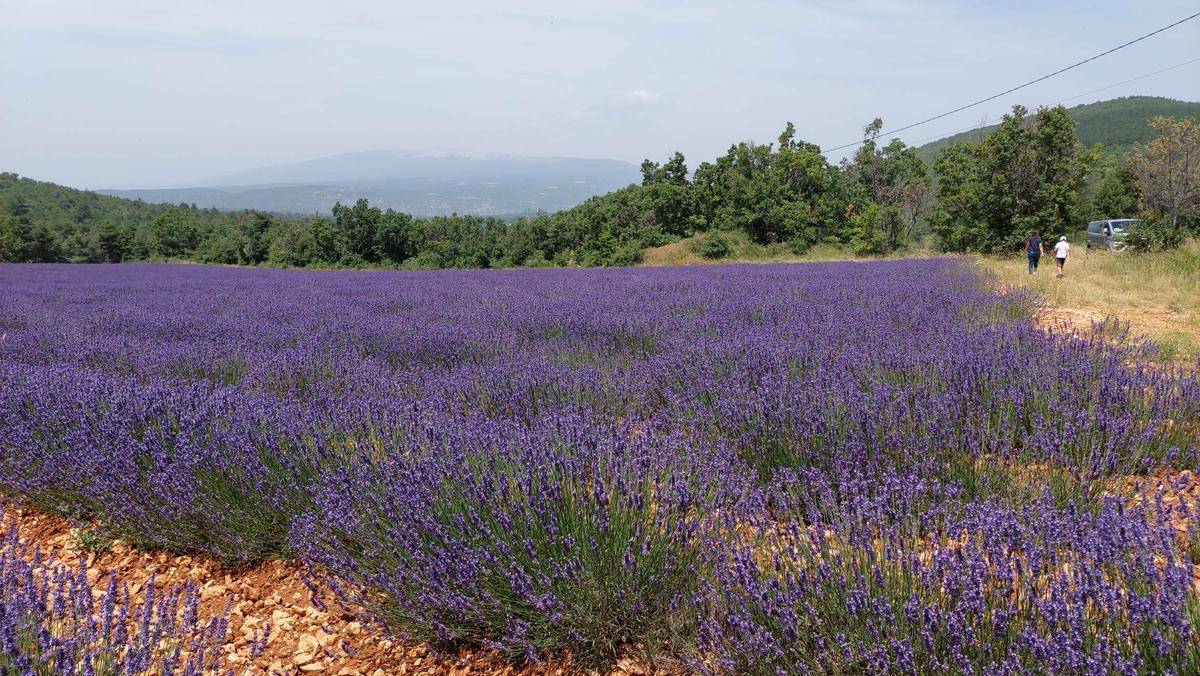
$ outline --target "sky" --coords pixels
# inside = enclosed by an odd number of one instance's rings
[[[1085,2],[857,0],[685,2],[548,0],[532,2],[379,0],[233,2],[0,0],[0,170],[88,189],[184,185],[252,168],[365,149],[660,160],[682,150],[692,167],[742,140],[773,141],[789,120],[800,138],[829,148],[860,139],[862,126],[877,116],[893,128],[975,101],[1108,49],[1200,10],[1199,2],[1095,0]],[[995,121],[1013,105],[1077,104],[1135,93],[1200,101],[1200,62],[1091,94],[1097,89],[1200,57],[1199,19],[1045,82],[898,136],[915,144]]]

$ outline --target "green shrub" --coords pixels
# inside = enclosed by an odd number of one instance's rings
[[[641,263],[643,256],[642,249],[638,243],[633,242],[619,246],[612,254],[608,260],[608,265],[612,267],[630,267],[635,266]]]
[[[732,252],[732,246],[729,240],[719,232],[715,231],[710,231],[694,243],[694,252],[706,259],[712,260],[716,260],[728,257]]]
[[[407,259],[401,264],[400,268],[404,270],[422,270],[441,269],[443,266],[441,258],[435,251],[426,250],[420,252],[418,255]]]
[[[1154,220],[1146,223],[1140,227],[1132,228],[1124,241],[1136,251],[1146,252],[1165,251],[1178,248],[1184,241],[1183,233],[1177,228],[1173,228],[1161,220]]]
[[[523,264],[524,267],[535,268],[545,268],[552,267],[553,263],[545,257],[545,255],[540,251],[533,251],[535,252],[526,258]]]
[[[808,252],[812,248],[813,243],[809,238],[798,236],[788,240],[788,247],[792,254],[797,255],[802,255]]]

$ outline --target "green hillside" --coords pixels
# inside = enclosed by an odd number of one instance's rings
[[[1188,102],[1159,97],[1143,96],[1132,96],[1076,106],[1068,110],[1077,125],[1078,136],[1085,145],[1102,144],[1108,152],[1121,157],[1136,143],[1148,141],[1153,137],[1147,123],[1156,116],[1187,117],[1200,118],[1200,102]],[[944,138],[918,147],[917,152],[927,164],[931,165],[943,148],[960,141],[977,142],[998,125],[991,125]]]
[[[100,194],[96,192],[72,188],[45,181],[38,181],[6,172],[0,174],[0,212],[18,216],[27,216],[32,221],[60,231],[81,224],[101,225],[108,224],[123,226],[148,226],[157,214],[183,208],[214,221],[221,218],[219,211],[194,209],[189,205],[156,204]]]
[[[162,205],[101,195],[0,172],[0,262],[115,262],[139,260],[185,260],[209,263],[274,266],[443,268],[632,265],[641,261],[645,250],[685,241],[680,247],[712,260],[742,254],[752,244],[767,257],[796,256],[824,246],[865,255],[892,254],[936,236],[936,245],[951,251],[1014,250],[1030,228],[1062,233],[1104,214],[1138,214],[1137,178],[1113,164],[1089,176],[1091,153],[1075,153],[1079,143],[1105,143],[1119,151],[1150,136],[1144,122],[1163,113],[1200,117],[1200,104],[1139,97],[1068,109],[1061,106],[1009,116],[978,148],[955,147],[931,174],[914,149],[895,139],[883,146],[868,141],[843,163],[831,164],[817,146],[797,138],[790,122],[774,143],[738,142],[723,155],[690,168],[678,151],[665,162],[643,161],[642,181],[590,199],[569,210],[523,216],[514,220],[468,215],[422,217],[372,206],[365,198],[310,216],[202,209],[190,204]],[[1184,213],[1183,228],[1193,229],[1194,216]]]
[[[109,196],[18,176],[14,173],[0,172],[0,261],[13,260],[85,262],[113,262],[145,258],[153,253],[148,245],[156,235],[163,239],[164,229],[176,229],[175,236],[193,249],[210,235],[234,230],[248,222],[261,223],[266,216],[250,212],[224,212],[214,209],[200,209],[193,205],[152,204],[142,201]]]

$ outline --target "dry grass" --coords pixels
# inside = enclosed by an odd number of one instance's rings
[[[1161,346],[1164,358],[1189,361],[1200,358],[1200,240],[1192,240],[1178,250],[1165,253],[1143,254],[1088,251],[1081,245],[1074,246],[1066,267],[1066,276],[1060,279],[1055,277],[1053,256],[1043,257],[1043,264],[1035,275],[1028,275],[1025,258],[980,257],[981,266],[996,275],[1002,285],[1025,286],[1044,294],[1051,312],[1089,322],[1111,316],[1128,323],[1135,334],[1152,339]]]
[[[644,249],[642,265],[659,266],[731,263],[770,263],[872,260],[854,254],[848,247],[826,244],[818,244],[802,254],[794,254],[788,245],[783,243],[763,245],[752,242],[744,233],[733,231],[722,231],[722,235],[730,242],[732,250],[731,256],[716,260],[706,259],[696,252],[697,246],[706,233],[699,234],[666,245]],[[925,251],[910,251],[905,253],[880,258],[914,257],[928,255]]]

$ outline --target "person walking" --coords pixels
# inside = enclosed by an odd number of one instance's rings
[[[1034,274],[1037,270],[1040,258],[1044,253],[1043,243],[1038,230],[1033,230],[1026,243],[1026,250],[1028,258],[1028,266],[1029,274]]]
[[[1060,278],[1064,276],[1064,269],[1065,263],[1068,257],[1070,246],[1066,236],[1061,236],[1055,246],[1055,254],[1057,270],[1056,276]]]

